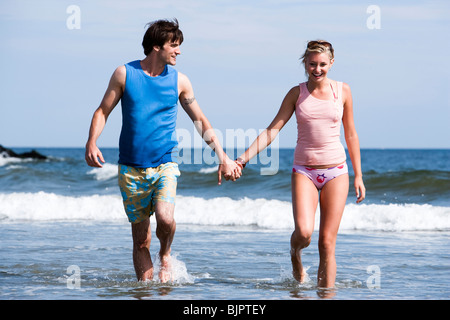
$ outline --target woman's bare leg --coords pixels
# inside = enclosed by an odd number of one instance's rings
[[[302,174],[296,173],[292,173],[292,198],[294,221],[294,225],[295,229],[291,236],[291,251],[290,251],[293,270],[293,277],[301,283],[305,281],[306,274],[301,261],[301,250],[309,245],[311,241],[311,237],[314,230],[315,213],[318,205],[318,190],[310,179]]]
[[[336,268],[335,249],[337,236],[339,227],[344,210],[347,198],[349,186],[349,179],[348,174],[344,174],[326,183],[320,194],[320,210],[321,214],[320,218],[319,239],[319,249],[320,261],[318,273],[318,286],[324,288],[330,288],[335,286]]]

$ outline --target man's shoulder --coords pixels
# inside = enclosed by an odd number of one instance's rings
[[[124,65],[126,65],[136,67],[136,66],[140,66],[140,61],[142,61],[138,59],[138,60],[129,61],[129,62]]]
[[[170,65],[166,65],[167,69],[167,73],[169,74],[173,73],[174,74],[180,74],[180,73],[175,67]]]
[[[191,82],[190,81],[187,75],[183,73],[178,71],[178,77],[179,81],[187,82]]]
[[[141,69],[140,60],[134,60],[119,66],[116,68],[113,74],[113,77],[120,81],[122,84],[122,82],[125,83],[125,81],[127,74],[127,70],[134,69]]]
[[[180,72],[178,72],[178,82],[181,89],[183,91],[192,87],[191,83],[188,77],[184,74]]]
[[[111,78],[113,80],[117,82],[122,85],[124,85],[126,80],[126,75],[127,73],[125,65],[120,65],[122,66],[117,67],[114,72]]]
[[[127,68],[137,69],[140,69],[141,68],[140,61],[141,60],[134,60],[129,62],[119,67],[123,67],[126,71]]]

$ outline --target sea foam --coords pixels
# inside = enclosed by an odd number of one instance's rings
[[[103,180],[107,180],[118,177],[118,165],[108,163],[104,163],[106,164],[103,164],[102,168],[94,168],[87,172],[88,175],[90,175],[94,176],[96,180],[105,181]]]
[[[127,221],[120,195],[67,196],[44,192],[35,193],[0,193],[0,221],[74,221],[78,220],[101,221]],[[207,199],[190,196],[178,196],[175,208],[175,218],[178,224],[183,224],[221,226],[241,226],[268,229],[293,229],[292,207],[290,202],[277,200],[241,198],[237,200],[226,197]],[[450,231],[450,207],[433,206],[428,204],[347,204],[339,230],[403,231]],[[315,230],[318,230],[320,222],[320,212],[318,208],[315,219]]]

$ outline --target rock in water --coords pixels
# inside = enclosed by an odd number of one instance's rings
[[[47,156],[45,156],[41,154],[35,150],[31,150],[30,152],[21,153],[19,154],[10,149],[6,148],[4,148],[1,144],[0,146],[0,156],[4,158],[12,157],[17,158],[29,158],[43,160],[47,159]]]

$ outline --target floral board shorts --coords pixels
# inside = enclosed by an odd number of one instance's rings
[[[154,168],[137,168],[130,166],[119,164],[118,173],[119,187],[122,195],[124,208],[130,223],[139,223],[152,215],[155,210],[156,203],[160,201],[172,203],[175,203],[177,183],[177,179],[180,175],[177,163],[169,162]]]

